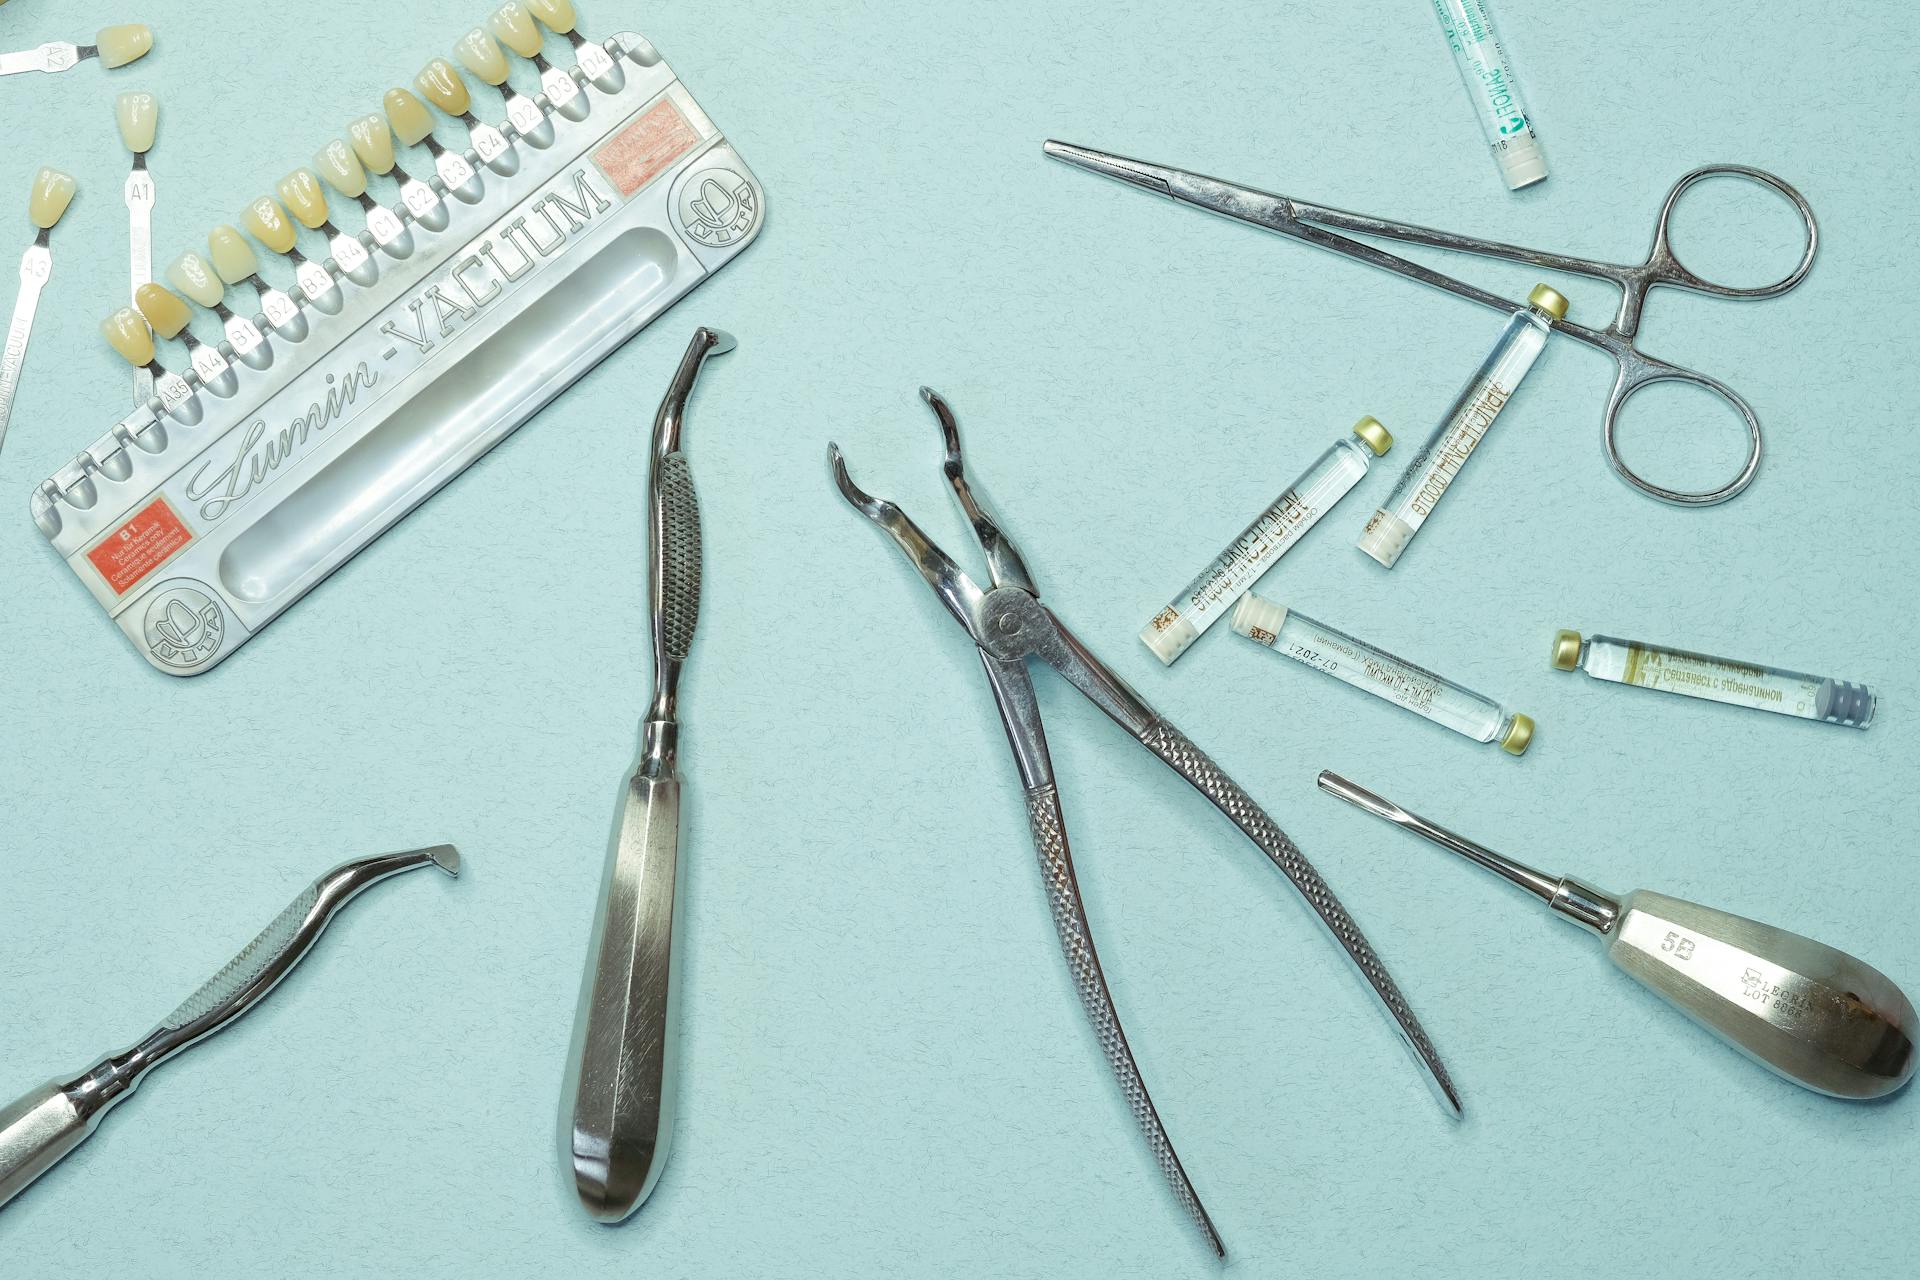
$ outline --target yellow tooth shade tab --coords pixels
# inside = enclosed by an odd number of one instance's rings
[[[154,340],[146,320],[131,306],[120,308],[102,322],[101,332],[111,346],[131,364],[137,367],[145,367],[154,361],[155,355]]]
[[[367,175],[360,159],[346,142],[335,139],[328,142],[315,156],[315,167],[323,179],[341,196],[357,200],[367,190]]]
[[[221,303],[224,297],[224,285],[209,262],[200,254],[188,250],[176,259],[165,271],[166,278],[174,287],[200,305],[210,309]]]
[[[576,23],[575,11],[571,0],[526,0],[527,6],[539,20],[557,34],[565,34],[573,30]]]
[[[415,76],[415,84],[422,96],[448,114],[454,116],[464,116],[471,107],[470,93],[458,72],[446,58],[435,57]]]
[[[148,92],[134,91],[119,94],[115,101],[115,119],[124,144],[131,153],[143,154],[150,150],[155,140],[157,125],[158,104],[154,95]]]
[[[299,168],[283,177],[277,185],[278,193],[287,210],[303,225],[310,229],[317,229],[327,222],[329,214],[326,195],[319,179],[311,169]]]
[[[348,127],[348,136],[353,152],[366,169],[376,174],[386,174],[395,167],[395,159],[392,132],[384,116],[375,112],[355,119]]]
[[[488,27],[501,42],[519,56],[530,59],[540,55],[543,44],[543,38],[531,14],[523,3],[511,0],[494,12],[488,19]]]
[[[242,226],[270,250],[280,254],[288,254],[296,245],[296,230],[278,202],[269,196],[263,196],[250,203],[241,213]]]
[[[160,284],[148,282],[140,285],[135,291],[135,305],[150,326],[161,338],[172,339],[189,325],[191,318],[191,311],[183,300]]]
[[[60,220],[74,197],[77,184],[72,176],[50,167],[43,167],[37,172],[31,187],[29,206],[30,217],[35,226],[42,229],[50,228]]]
[[[461,37],[454,46],[455,55],[465,69],[489,85],[499,86],[507,80],[509,72],[508,64],[498,42],[483,28],[476,27]]]
[[[124,24],[103,28],[96,34],[95,43],[102,66],[114,68],[136,61],[151,50],[153,43],[153,31],[146,24]]]
[[[395,88],[387,91],[382,102],[393,133],[404,145],[415,145],[432,133],[432,117],[418,97],[403,88]]]
[[[255,276],[258,270],[258,261],[253,249],[239,230],[228,224],[219,224],[209,232],[208,241],[212,266],[226,284],[235,284]]]

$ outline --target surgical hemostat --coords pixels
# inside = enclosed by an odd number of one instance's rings
[[[1024,787],[1028,816],[1055,925],[1082,1002],[1120,1087],[1173,1193],[1217,1254],[1225,1249],[1170,1142],[1137,1067],[1103,976],[1075,875],[1036,696],[1026,660],[1033,656],[1047,664],[1199,791],[1249,837],[1295,885],[1359,970],[1396,1024],[1448,1111],[1457,1116],[1461,1107],[1449,1077],[1422,1027],[1360,930],[1290,839],[1219,767],[1108,669],[1044,606],[1022,557],[982,505],[965,476],[956,422],[945,401],[925,387],[920,393],[938,417],[945,441],[944,472],[987,557],[992,589],[983,591],[894,504],[865,493],[851,481],[837,446],[829,445],[829,459],[838,487],[849,503],[893,538],[978,648]]]

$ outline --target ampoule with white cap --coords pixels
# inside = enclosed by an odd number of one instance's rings
[[[1333,444],[1163,609],[1144,628],[1139,638],[1166,666],[1171,664],[1210,627],[1330,509],[1366,475],[1372,460],[1388,452],[1394,439],[1376,419],[1366,415],[1355,424],[1350,433]]]
[[[1434,0],[1434,7],[1496,164],[1510,190],[1518,190],[1543,180],[1548,171],[1531,118],[1522,101],[1514,74],[1500,41],[1485,0]]]
[[[1876,696],[1861,684],[1758,664],[1746,663],[1658,645],[1601,635],[1584,638],[1577,632],[1562,629],[1555,637],[1551,665],[1562,671],[1580,670],[1597,679],[1862,729],[1872,722],[1876,707]]]
[[[1236,605],[1229,623],[1236,633],[1306,666],[1329,675],[1483,744],[1495,742],[1506,752],[1517,757],[1528,748],[1536,725],[1524,714],[1506,712],[1499,703],[1454,682],[1249,591]]]
[[[1409,464],[1385,505],[1368,521],[1356,546],[1383,566],[1391,569],[1457,475],[1542,352],[1554,321],[1565,318],[1569,306],[1565,297],[1543,283],[1530,291],[1527,309],[1516,312],[1503,329],[1497,343],[1456,398],[1444,418]]]

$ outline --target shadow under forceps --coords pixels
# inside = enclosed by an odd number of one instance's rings
[[[1361,931],[1292,841],[1219,767],[1108,669],[1044,606],[1022,557],[981,504],[965,476],[956,422],[947,404],[925,387],[921,393],[939,420],[945,443],[944,472],[986,555],[992,588],[984,592],[893,503],[871,496],[852,482],[837,446],[829,445],[829,461],[838,487],[848,502],[892,537],[978,648],[1024,786],[1027,811],[1053,917],[1078,993],[1120,1087],[1175,1197],[1218,1254],[1225,1249],[1177,1156],[1142,1080],[1102,973],[1074,872],[1061,806],[1027,660],[1032,656],[1047,664],[1208,799],[1262,850],[1302,894],[1377,996],[1446,1108],[1457,1117],[1461,1108],[1451,1080],[1423,1029]]]

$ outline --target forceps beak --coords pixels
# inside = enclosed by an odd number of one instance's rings
[[[1048,139],[1043,145],[1044,154],[1102,176],[1125,182],[1162,196],[1173,198],[1171,180],[1176,171],[1163,166]]]
[[[828,443],[828,460],[838,489],[847,502],[890,536],[960,624],[979,642],[974,629],[984,601],[983,593],[966,575],[896,504],[867,493],[853,482],[837,444]]]

